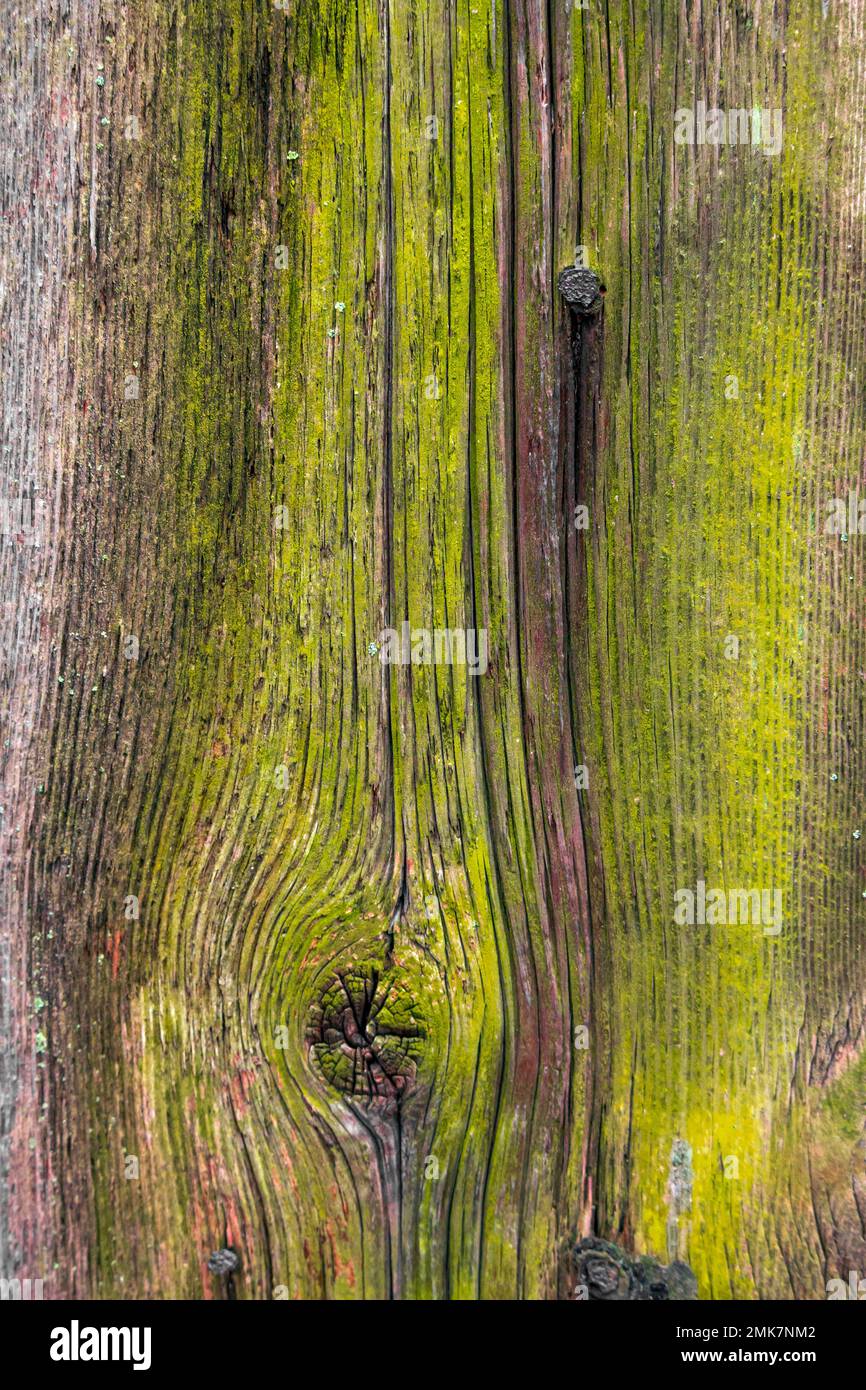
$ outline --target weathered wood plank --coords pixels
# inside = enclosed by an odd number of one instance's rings
[[[211,1250],[238,1252],[237,1297],[564,1297],[574,1293],[570,1242],[590,1234],[695,1270],[702,1296],[823,1296],[827,1279],[863,1266],[861,893],[862,569],[859,535],[825,531],[827,501],[857,491],[863,459],[863,7],[696,3],[546,5],[537,0],[305,0],[23,7],[6,0],[2,171],[3,497],[32,482],[45,507],[42,547],[3,534],[2,1010],[0,1254],[4,1269],[45,1277],[53,1295],[224,1297],[228,1286],[206,1266]],[[676,894],[697,886],[781,891],[782,929],[675,923]],[[781,147],[676,143],[680,109],[780,110]],[[606,285],[603,304],[575,338],[556,280],[579,248]],[[475,635],[478,665],[401,661],[403,626]]]

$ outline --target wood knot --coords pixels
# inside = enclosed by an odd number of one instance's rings
[[[665,1267],[649,1256],[635,1257],[614,1244],[594,1237],[580,1240],[569,1249],[567,1259],[567,1297],[588,1301],[692,1301],[697,1299],[697,1280],[687,1264],[676,1261]]]
[[[561,271],[558,278],[558,288],[566,303],[573,312],[582,315],[591,315],[600,311],[606,289],[594,271],[583,267],[569,266]]]
[[[342,1094],[387,1110],[395,1108],[414,1083],[425,1037],[422,1018],[413,998],[392,972],[371,965],[356,967],[336,975],[313,1008],[307,1034],[312,1062],[327,1082]]]

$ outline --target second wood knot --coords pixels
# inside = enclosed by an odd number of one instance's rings
[[[569,266],[561,271],[558,278],[558,288],[568,306],[573,312],[583,315],[593,314],[601,310],[605,288],[596,273],[586,267]]]

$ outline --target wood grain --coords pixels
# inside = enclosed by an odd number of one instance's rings
[[[233,1248],[237,1298],[571,1298],[573,1242],[590,1235],[695,1271],[701,1297],[825,1297],[826,1281],[866,1267],[863,1166],[864,882],[862,536],[826,532],[827,502],[864,486],[864,5],[670,0],[550,6],[540,0],[260,0],[4,3],[1,282],[4,500],[30,481],[44,508],[44,544],[2,535],[2,743],[0,1273],[44,1278],[51,1297],[225,1297],[208,1255]],[[675,893],[698,884],[782,892],[782,928],[675,924]],[[697,106],[782,111],[782,148],[677,144],[676,111]],[[488,666],[383,662],[383,633],[403,627],[486,632]],[[579,248],[607,289],[576,356],[556,277]]]

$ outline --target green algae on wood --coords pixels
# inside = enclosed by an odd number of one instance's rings
[[[28,375],[8,374],[14,405],[33,404],[33,380],[67,374],[44,411],[60,444],[40,661],[15,661],[14,688],[34,717],[24,739],[38,804],[16,771],[3,798],[34,849],[31,869],[11,851],[27,905],[12,905],[15,1008],[28,1051],[16,1088],[5,1248],[62,1294],[216,1297],[213,1252],[238,1252],[237,1297],[566,1297],[563,1260],[578,1238],[615,1242],[635,1259],[687,1261],[704,1296],[823,1296],[826,1280],[866,1259],[856,1212],[863,1000],[858,742],[862,733],[860,551],[818,528],[826,501],[857,486],[864,442],[859,292],[862,117],[852,106],[862,72],[854,21],[795,3],[781,19],[711,5],[698,32],[677,3],[575,9],[532,2],[189,4],[87,7],[73,1],[65,16],[41,22],[46,61],[31,83],[41,132],[66,108],[80,113],[68,143],[76,170],[44,231],[71,291],[52,290]],[[336,981],[377,975],[412,1004],[406,1085],[382,1115],[347,1086],[343,1061],[361,1034],[310,1044],[311,1020]],[[782,153],[674,144],[675,110],[698,101],[745,106],[755,93],[786,117]],[[785,928],[777,939],[743,928],[675,926],[673,893],[698,881],[781,889]],[[577,441],[569,328],[555,282],[579,246],[608,289]],[[490,667],[478,681],[457,666],[385,666],[370,645],[399,623],[487,630]],[[46,1001],[35,1046],[27,994]]]

